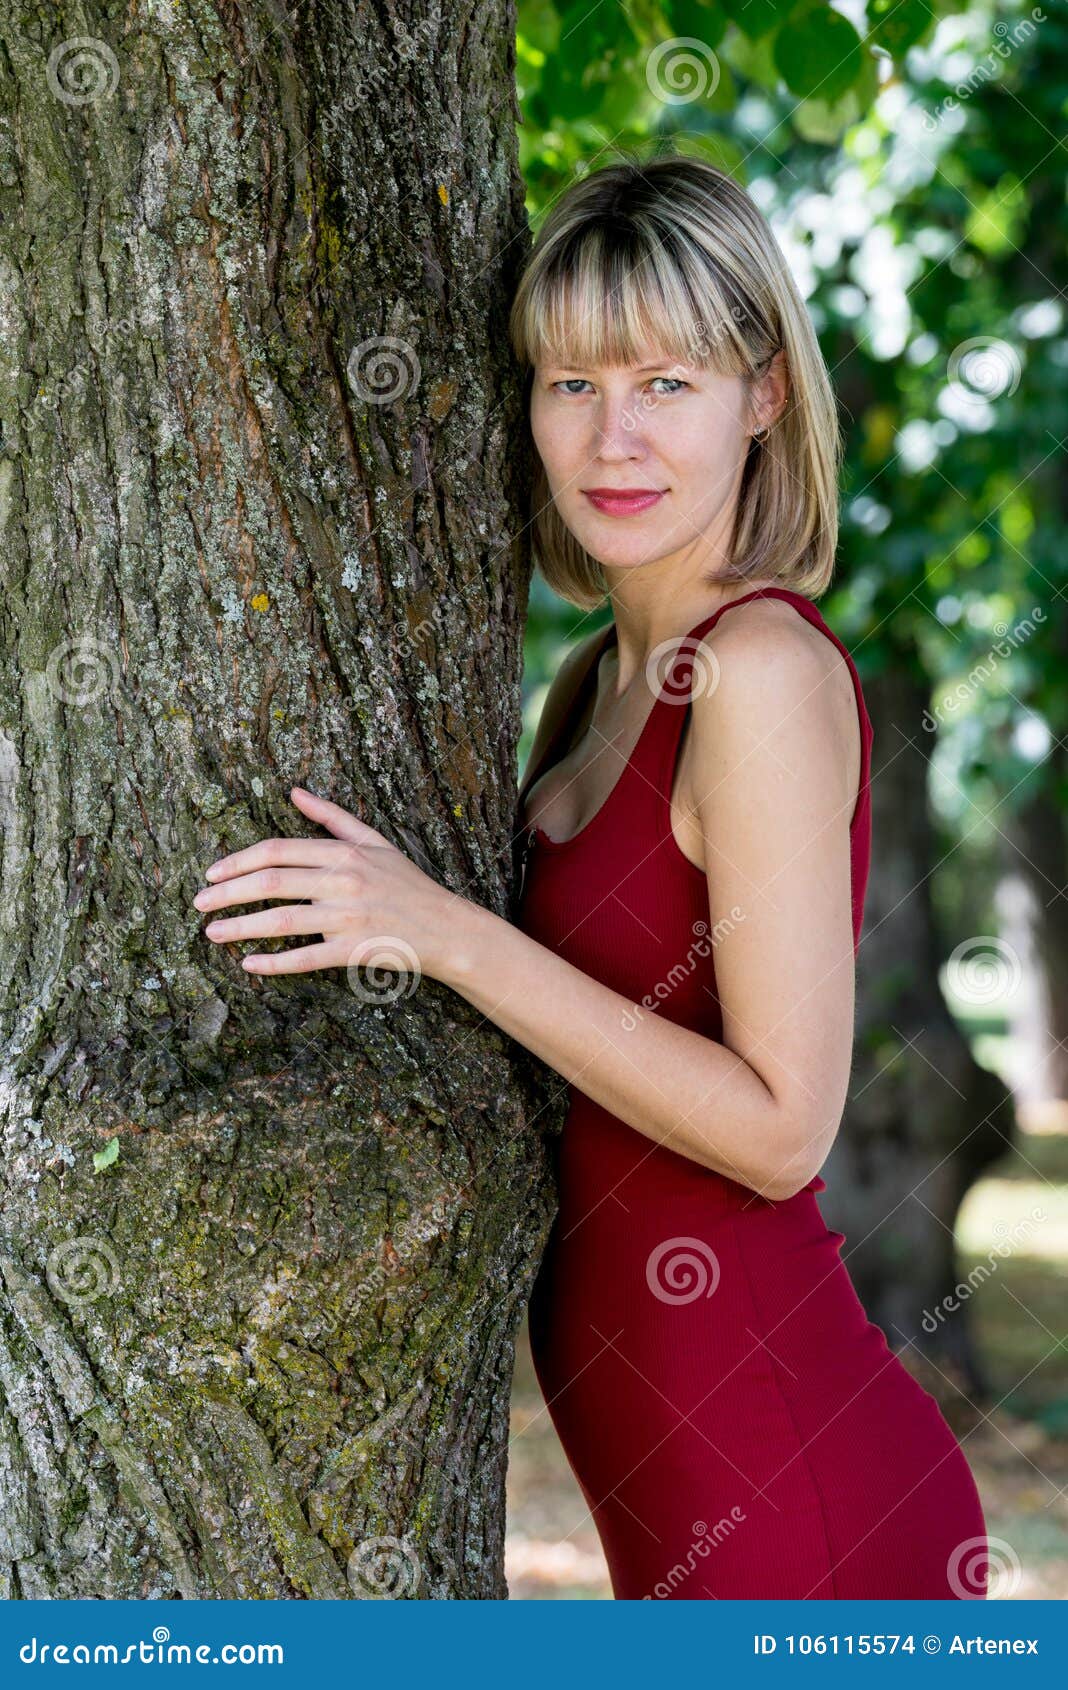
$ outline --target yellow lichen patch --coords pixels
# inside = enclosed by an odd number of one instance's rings
[[[442,184],[438,184],[437,190],[440,202],[444,205],[448,205],[449,201],[449,194],[447,188]]]
[[[250,601],[251,607],[258,612],[265,612],[269,606],[269,596],[265,593],[261,592],[253,596]]]
[[[441,421],[454,404],[458,385],[455,381],[446,379],[435,383],[430,390],[428,406],[433,421]]]

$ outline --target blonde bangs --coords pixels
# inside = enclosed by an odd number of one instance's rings
[[[766,577],[816,599],[832,580],[838,528],[838,489],[842,444],[834,394],[811,319],[774,234],[754,201],[732,177],[702,159],[668,153],[645,162],[629,161],[594,170],[571,186],[552,206],[533,244],[513,299],[508,330],[516,357],[530,374],[538,363],[583,370],[604,366],[637,366],[661,358],[753,381],[783,349],[791,386],[786,406],[767,439],[752,443],[743,473],[729,565],[716,579],[739,583]],[[582,548],[556,510],[536,451],[531,521],[534,561],[553,591],[581,608],[596,608],[608,592],[599,562]]]
[[[745,342],[736,328],[737,305],[728,304],[727,292],[680,242],[667,244],[655,228],[638,219],[636,228],[621,236],[593,223],[577,229],[517,300],[512,326],[512,345],[522,365],[551,363],[572,368],[637,365],[659,357],[724,374],[742,374],[748,367]]]

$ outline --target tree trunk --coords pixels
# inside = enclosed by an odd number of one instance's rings
[[[942,954],[930,897],[930,877],[938,859],[927,804],[927,745],[920,727],[929,689],[903,658],[864,683],[874,731],[872,780],[873,853],[857,977],[856,1053],[845,1120],[823,1174],[829,1187],[821,1205],[829,1223],[846,1234],[844,1257],[865,1308],[897,1350],[909,1341],[938,1362],[958,1365],[970,1389],[982,1393],[987,1385],[972,1343],[967,1300],[956,1298],[951,1310],[944,1301],[960,1280],[953,1229],[961,1201],[982,1170],[1009,1148],[1013,1131],[1011,1100],[1000,1080],[975,1062],[943,999],[938,977]]]
[[[1001,932],[1020,963],[1021,985],[1010,1015],[1014,1040],[1020,1056],[1015,1090],[1023,1106],[1037,1106],[1068,1098],[1068,909],[1063,890],[1068,852],[1068,830],[1057,792],[1057,778],[1064,782],[1066,757],[1060,742],[1051,748],[1048,768],[1041,770],[1042,785],[1023,798],[1019,809],[1002,823],[999,844],[1004,873],[998,900],[1002,918]]]
[[[561,1122],[543,1069],[439,983],[402,971],[386,937],[382,969],[255,979],[239,967],[248,945],[212,946],[191,901],[210,860],[268,836],[318,832],[287,800],[296,781],[356,812],[454,889],[507,914],[526,556],[519,517],[528,469],[505,339],[505,310],[528,239],[515,154],[512,3],[371,6],[356,0],[286,9],[278,0],[88,1],[60,13],[0,0],[0,521],[5,585],[0,646],[1,1028],[0,1595],[7,1597],[503,1597],[503,1495],[512,1341],[554,1210],[544,1136]]]

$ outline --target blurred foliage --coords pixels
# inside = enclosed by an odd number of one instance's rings
[[[863,676],[890,664],[909,666],[931,693],[930,720],[915,726],[932,759],[932,798],[945,829],[992,841],[995,809],[1044,781],[1065,783],[1050,752],[1068,730],[1064,621],[1066,485],[1063,458],[1066,376],[1064,111],[1068,97],[1068,0],[1036,6],[873,0],[828,6],[817,0],[644,0],[591,7],[588,0],[519,0],[518,69],[521,161],[533,224],[573,178],[628,154],[675,150],[709,158],[744,182],[772,224],[810,309],[839,398],[846,448],[838,574],[821,607],[851,647]],[[562,603],[536,578],[531,598],[526,749],[547,681],[574,631],[598,621]]]

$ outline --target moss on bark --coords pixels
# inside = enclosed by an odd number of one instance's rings
[[[520,397],[503,352],[506,303],[527,243],[514,145],[511,4],[369,9],[184,0],[182,5],[31,7],[0,3],[0,814],[3,842],[0,997],[3,1229],[0,1246],[0,1581],[12,1596],[500,1597],[511,1342],[553,1212],[544,1143],[561,1116],[538,1066],[435,981],[385,1003],[364,1002],[340,973],[256,981],[239,968],[243,947],[212,947],[191,901],[208,861],[271,834],[313,832],[286,799],[293,782],[327,793],[413,852],[442,881],[503,913],[508,906],[525,556]],[[354,348],[399,339],[412,375],[390,404],[361,399],[350,374]],[[115,1137],[120,1155],[104,1169],[92,1157]]]

